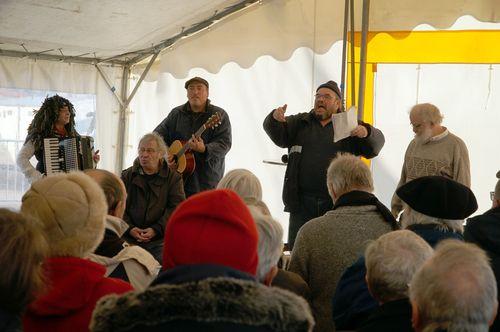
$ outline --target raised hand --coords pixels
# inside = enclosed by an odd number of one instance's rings
[[[287,104],[284,104],[284,105],[274,110],[273,114],[273,118],[278,121],[281,122],[286,122],[285,113],[287,108]]]

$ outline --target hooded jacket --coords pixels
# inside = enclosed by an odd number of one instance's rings
[[[115,296],[107,297],[100,302],[93,315],[91,330],[95,332],[114,331],[236,331],[311,331],[314,323],[310,310],[305,300],[287,291],[259,284],[248,274],[222,265],[184,265],[163,272],[148,290],[142,293],[134,292],[121,297]]]
[[[106,294],[120,294],[132,290],[131,285],[121,280],[104,277],[105,268],[98,264],[84,259],[73,257],[52,257],[45,262],[45,268],[47,276],[47,291],[28,306],[23,319],[24,331],[48,331],[53,332],[64,331],[79,332],[88,331],[91,315],[97,301]]]

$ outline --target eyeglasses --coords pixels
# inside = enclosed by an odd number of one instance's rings
[[[490,197],[491,201],[494,201],[495,199],[495,191],[491,191],[490,193]]]
[[[314,95],[315,99],[321,99],[321,98],[328,101],[332,100],[334,97],[330,95],[326,94],[319,94],[319,93]]]
[[[155,153],[156,151],[156,149],[150,148],[139,148],[138,151],[139,153],[143,153],[145,152],[149,154]]]

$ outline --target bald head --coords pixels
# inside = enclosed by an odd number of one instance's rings
[[[108,206],[108,214],[115,216],[122,219],[125,208],[126,194],[126,189],[123,183],[119,177],[112,173],[106,170],[100,169],[88,169],[83,171],[96,181],[102,189],[106,197],[107,202]]]

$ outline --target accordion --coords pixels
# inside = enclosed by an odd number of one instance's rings
[[[81,137],[58,139],[60,138],[45,138],[43,144],[43,152],[45,169],[45,173],[47,176],[52,174],[75,171],[87,169],[96,167],[93,160],[94,149],[93,138],[89,136],[79,136]]]

